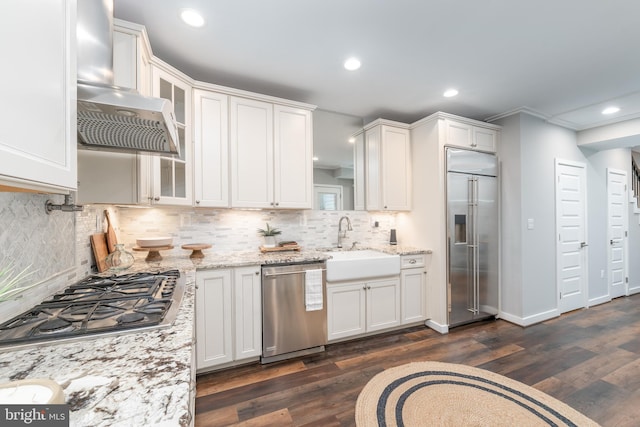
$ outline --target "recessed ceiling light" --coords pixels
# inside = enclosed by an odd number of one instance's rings
[[[183,9],[180,15],[182,20],[188,25],[194,27],[202,27],[205,23],[204,19],[201,14],[197,11],[192,9]]]
[[[320,159],[316,156],[314,156],[313,159],[313,161],[317,161]]]
[[[355,143],[355,139],[354,137],[350,137],[348,140],[349,143]]]
[[[616,113],[620,111],[620,108],[618,107],[613,106],[605,108],[602,112],[602,114],[607,115]]]
[[[445,91],[443,95],[445,97],[453,97],[459,94],[458,90],[454,89],[449,89]]]
[[[344,64],[345,69],[352,71],[359,69],[361,65],[361,62],[356,58],[352,57],[352,58],[347,59]]]

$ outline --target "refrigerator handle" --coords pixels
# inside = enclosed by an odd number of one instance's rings
[[[467,310],[475,314],[476,306],[476,294],[475,271],[475,257],[474,236],[475,232],[474,211],[474,177],[471,176],[467,178],[467,234],[466,238],[467,246],[467,256],[468,260],[467,269]]]
[[[479,195],[478,186],[479,181],[477,177],[473,177],[473,229],[474,263],[474,306],[475,314],[479,314],[480,283],[479,270],[479,244],[478,221],[478,193]]]

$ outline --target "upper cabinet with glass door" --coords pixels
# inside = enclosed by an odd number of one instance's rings
[[[187,78],[181,78],[178,72],[170,72],[154,64],[152,71],[153,95],[170,100],[173,105],[178,127],[180,155],[175,157],[162,155],[156,156],[152,159],[151,177],[152,183],[152,203],[170,205],[192,205],[192,155],[191,132],[191,87],[187,82]]]

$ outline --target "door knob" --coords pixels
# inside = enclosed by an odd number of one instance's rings
[[[587,247],[589,245],[585,242],[581,242],[581,248]]]

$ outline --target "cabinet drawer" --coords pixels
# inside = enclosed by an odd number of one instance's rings
[[[411,268],[424,267],[425,265],[425,254],[419,254],[415,255],[405,255],[401,256],[401,269]]]

